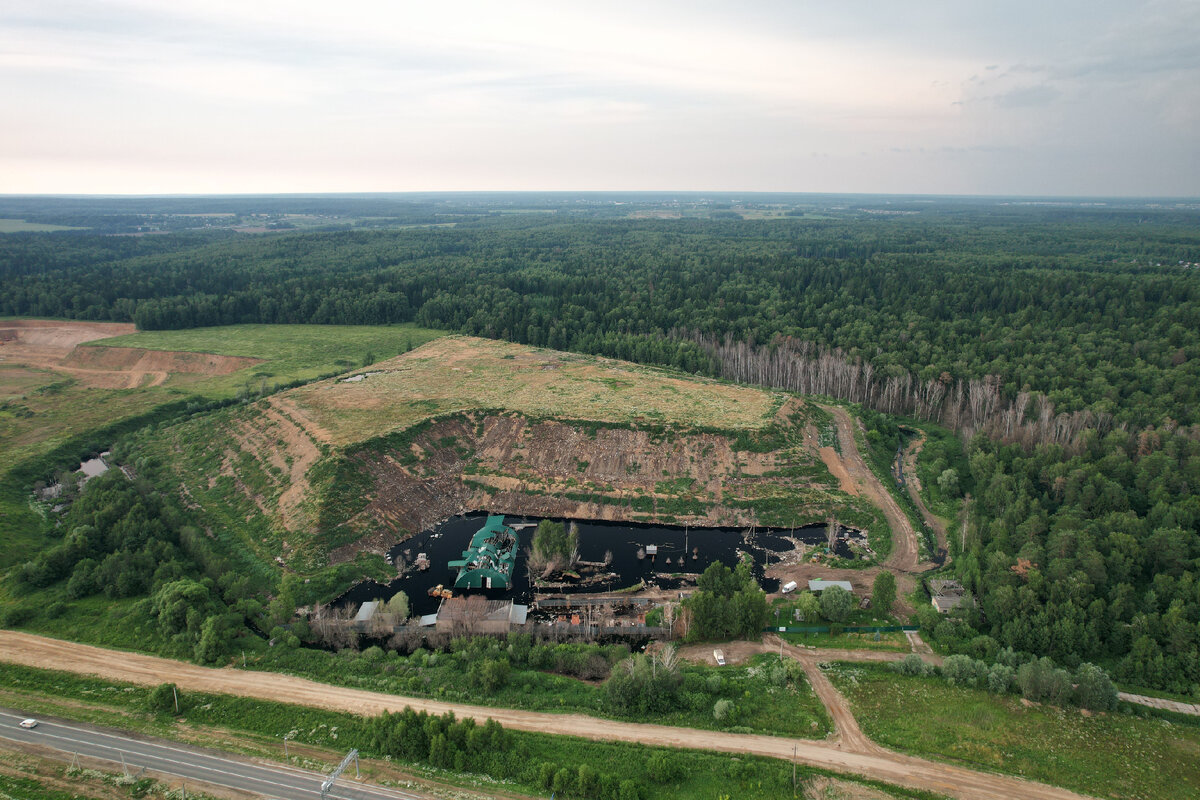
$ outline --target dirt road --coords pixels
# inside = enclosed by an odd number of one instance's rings
[[[173,682],[185,690],[232,694],[365,715],[401,710],[406,706],[439,714],[452,711],[460,717],[491,718],[513,729],[608,740],[628,741],[670,747],[751,754],[790,760],[794,754],[803,763],[970,800],[1007,800],[1018,797],[1033,800],[1075,800],[1081,796],[1066,790],[1005,776],[989,774],[893,753],[845,734],[837,744],[760,735],[747,735],[598,719],[576,714],[557,714],[482,707],[395,696],[328,685],[281,674],[210,668],[139,654],[107,650],[13,631],[0,631],[0,660],[37,667],[57,669],[146,685]]]
[[[939,557],[944,559],[948,553],[947,544],[947,525],[945,521],[931,512],[925,504],[920,494],[921,484],[916,469],[917,459],[926,439],[924,432],[918,431],[916,436],[910,443],[903,454],[902,465],[907,491],[926,523],[936,534]]]
[[[854,434],[854,422],[845,409],[837,406],[820,406],[833,416],[837,429],[842,461],[850,477],[858,487],[860,495],[866,497],[883,512],[892,532],[892,551],[884,565],[890,569],[903,572],[912,572],[917,569],[919,561],[918,538],[907,516],[875,475],[866,465],[857,447]]]

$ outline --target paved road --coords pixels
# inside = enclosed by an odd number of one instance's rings
[[[27,716],[5,709],[0,709],[0,738],[44,746],[120,765],[123,761],[131,773],[136,774],[143,768],[151,772],[288,800],[321,800],[320,786],[325,776],[295,768],[255,763],[174,742],[144,737],[67,721],[39,718],[39,726],[31,730],[20,728],[18,723]],[[352,784],[353,769],[350,769],[351,782],[340,778],[328,796],[340,800],[419,800],[420,796],[393,790]]]

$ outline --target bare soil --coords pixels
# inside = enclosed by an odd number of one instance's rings
[[[441,714],[451,710],[460,717],[491,718],[508,728],[594,739],[626,741],[671,747],[751,754],[790,760],[794,757],[807,764],[969,800],[1008,800],[1017,797],[1033,800],[1076,800],[1081,794],[1016,778],[984,773],[895,753],[853,736],[850,719],[834,717],[841,725],[839,742],[817,742],[770,736],[739,734],[598,719],[578,714],[558,714],[482,707],[389,695],[322,684],[288,675],[247,671],[230,668],[216,669],[139,654],[113,651],[8,630],[0,632],[0,660],[32,666],[100,676],[107,679],[150,685],[171,681],[186,690],[231,694],[365,715],[410,708]]]
[[[735,501],[783,486],[807,490],[815,497],[825,496],[808,478],[765,477],[779,464],[780,452],[755,453],[735,450],[732,438],[710,433],[682,433],[654,437],[649,431],[619,427],[590,429],[564,422],[530,419],[518,414],[478,414],[439,420],[418,436],[406,452],[364,453],[360,460],[375,485],[366,508],[350,522],[365,534],[382,529],[421,531],[465,509],[485,508],[496,513],[603,520],[655,522],[668,515],[673,523],[697,526],[748,526],[759,523],[752,509],[736,506]],[[820,519],[825,507],[814,504],[809,517]],[[689,482],[677,492],[666,488],[680,481]],[[474,458],[473,472],[464,474],[468,458]],[[693,502],[691,513],[684,511],[683,502]],[[816,459],[807,450],[798,458]],[[353,548],[343,555],[353,558]]]
[[[162,385],[172,374],[225,375],[261,362],[257,359],[209,354],[146,350],[131,348],[78,347],[86,342],[135,333],[136,326],[126,323],[73,322],[46,320],[0,320],[0,362],[54,370],[77,380],[86,387],[117,389]]]

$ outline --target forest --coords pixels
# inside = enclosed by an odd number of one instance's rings
[[[978,602],[968,614],[950,619],[918,614],[941,647],[991,661],[1002,651],[1049,657],[1070,668],[1097,662],[1126,684],[1191,694],[1200,681],[1200,212],[1173,210],[999,210],[952,203],[904,216],[761,219],[619,219],[597,214],[480,214],[453,227],[285,233],[253,237],[218,231],[126,238],[79,232],[0,236],[0,315],[131,321],[148,330],[240,323],[374,324],[414,321],[424,326],[618,358],[846,400],[868,408],[869,438],[895,451],[905,436],[889,414],[950,428],[959,438],[936,441],[946,501],[970,495],[971,535],[952,543],[953,567]],[[75,511],[64,545],[26,564],[18,579],[28,587],[68,579],[80,594],[96,590],[154,596],[204,583],[198,567],[123,578],[113,554],[175,562],[192,541],[182,524],[143,530],[119,520],[153,513],[151,498],[127,498],[129,510],[92,518]],[[241,589],[208,581],[214,619],[237,619]],[[205,631],[168,615],[164,627],[201,650]],[[746,627],[731,616],[721,630]],[[758,616],[748,597],[745,619]]]

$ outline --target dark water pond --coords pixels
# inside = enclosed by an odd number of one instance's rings
[[[778,591],[778,581],[763,578],[764,565],[795,549],[788,536],[812,545],[826,542],[825,525],[782,530],[726,528],[690,528],[622,522],[576,521],[579,528],[579,557],[584,562],[601,562],[611,552],[609,564],[599,570],[581,571],[585,578],[590,574],[604,578],[554,587],[551,592],[610,592],[645,580],[647,584],[671,589],[683,584],[680,573],[700,573],[715,560],[734,567],[744,551],[754,559],[754,574],[767,592]],[[334,601],[335,605],[359,604],[374,599],[388,599],[400,590],[408,594],[413,615],[434,613],[440,601],[428,596],[428,590],[441,583],[451,588],[458,571],[449,569],[446,563],[458,557],[487,518],[487,512],[474,512],[454,517],[394,547],[388,555],[392,561],[409,565],[402,576],[385,585],[372,581],[355,586]],[[539,518],[511,516],[505,518],[506,524],[519,528],[520,552],[515,566],[514,585],[510,590],[488,590],[480,592],[489,598],[531,602],[534,594],[527,568],[525,551],[529,547]],[[423,572],[411,565],[420,553],[426,553],[431,566]],[[838,539],[835,554],[852,559],[853,555],[843,538]],[[657,554],[647,553],[656,546]]]

